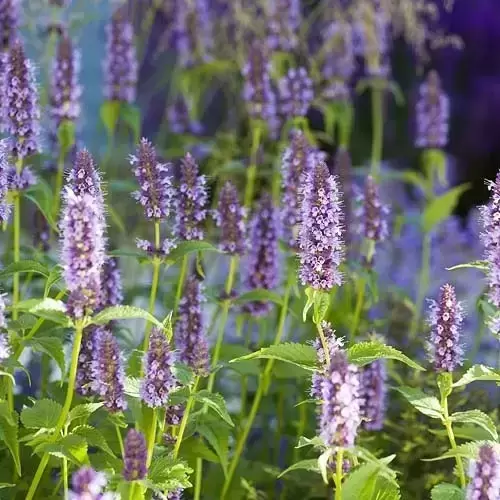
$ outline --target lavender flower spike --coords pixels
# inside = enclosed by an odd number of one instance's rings
[[[250,221],[248,259],[245,268],[245,285],[248,290],[260,288],[271,290],[278,285],[278,253],[279,215],[269,194],[265,193],[261,198],[257,211]],[[268,302],[250,302],[244,305],[245,311],[257,315],[267,314],[273,306]]]
[[[83,317],[89,310],[93,310],[97,305],[99,295],[101,270],[105,260],[105,249],[104,222],[102,218],[95,198],[89,194],[78,196],[68,187],[65,196],[65,203],[60,224],[63,273],[70,295],[68,301],[69,312],[76,318]]]
[[[359,220],[358,231],[364,237],[375,242],[383,241],[387,238],[389,233],[387,221],[387,216],[389,213],[389,208],[385,205],[381,203],[377,185],[372,177],[368,176],[365,181],[364,190],[363,192],[358,193],[357,200],[359,206],[355,214]]]
[[[387,378],[386,363],[384,359],[379,359],[365,366],[361,369],[360,380],[360,410],[363,418],[362,425],[365,429],[373,431],[382,429],[384,422],[386,411],[387,387],[386,382]]]
[[[171,491],[167,494],[167,500],[182,500],[183,496],[183,489],[179,488],[178,489]]]
[[[0,223],[6,223],[9,219],[11,211],[11,206],[7,198],[9,187],[9,177],[10,167],[8,159],[8,141],[4,139],[0,141]]]
[[[147,467],[146,463],[147,457],[146,441],[142,433],[134,429],[130,429],[126,437],[124,445],[125,450],[124,455],[124,462],[123,477],[128,481],[133,481],[143,479],[147,473]]]
[[[297,69],[293,68],[289,69],[288,73],[280,79],[279,84],[280,110],[281,115],[287,119],[306,116],[308,110],[314,98],[313,83],[309,77],[307,71],[303,66]]]
[[[463,310],[461,304],[457,300],[455,290],[451,285],[446,284],[440,288],[439,302],[430,301],[430,314],[429,321],[431,328],[431,333],[429,343],[429,349],[431,360],[436,371],[441,372],[452,372],[463,363],[463,351],[460,341],[460,331],[463,320]]]
[[[199,167],[191,154],[187,153],[181,161],[180,174],[180,183],[177,195],[177,209],[175,231],[175,235],[182,240],[202,240],[204,235],[201,225],[206,217],[206,205],[208,200],[206,186],[206,180],[205,176],[199,174]]]
[[[96,331],[102,327],[93,326],[84,328],[81,346],[79,353],[75,388],[77,393],[82,396],[89,396],[93,394],[93,387],[94,379],[93,368],[94,358],[96,354],[95,335]]]
[[[114,498],[110,496],[102,495],[103,490],[107,484],[106,476],[101,472],[96,472],[93,468],[84,466],[75,472],[72,477],[72,489],[69,493],[70,500],[104,500],[108,498]]]
[[[136,155],[130,155],[130,162],[133,168],[140,187],[139,191],[133,193],[134,198],[143,206],[146,218],[158,222],[167,218],[170,213],[175,193],[171,183],[171,179],[168,175],[168,170],[169,164],[162,164],[157,161],[156,151],[153,145],[147,139],[143,138],[138,146]]]
[[[498,500],[500,497],[500,452],[496,443],[494,444],[484,444],[479,448],[478,459],[470,462],[469,476],[471,480],[467,489],[466,500]]]
[[[55,58],[52,66],[51,83],[50,109],[56,128],[65,120],[74,121],[80,116],[80,100],[82,93],[82,88],[79,83],[80,61],[80,53],[73,46],[71,39],[66,34],[60,37]]]
[[[304,186],[301,191],[302,197],[302,207],[301,226],[299,232],[300,265],[299,276],[302,284],[317,290],[328,291],[342,283],[342,276],[339,270],[344,254],[343,233],[341,201],[341,195],[335,177],[329,174],[328,166],[322,161],[317,161],[312,170],[308,173]]]
[[[238,196],[238,192],[235,186],[231,182],[227,181],[222,188],[219,195],[218,209],[214,211],[213,216],[217,226],[220,228],[221,236],[221,240],[219,246],[220,250],[235,255],[243,255],[246,250],[245,240],[246,230],[244,219],[246,211],[242,208]]]
[[[104,402],[104,406],[111,412],[117,412],[125,410],[127,406],[124,395],[124,372],[123,365],[118,345],[112,333],[106,328],[100,328],[95,331],[94,336],[95,353],[92,365],[93,390],[95,394],[99,395]]]
[[[19,24],[19,14],[20,0],[0,0],[0,31],[1,35],[0,44],[0,50],[4,50],[10,47],[17,32]]]
[[[434,70],[428,73],[427,79],[420,86],[419,98],[416,108],[416,124],[417,128],[415,141],[416,147],[423,148],[445,148],[448,142],[449,120],[450,111],[449,99],[442,89],[440,79],[438,73]]]
[[[137,58],[134,43],[134,35],[133,26],[126,17],[124,8],[123,7],[116,10],[112,17],[111,21],[106,28],[107,41],[106,52],[106,58],[104,62],[104,78],[105,84],[104,95],[107,100],[119,101],[127,103],[134,103],[136,96],[136,92],[138,68]]]
[[[298,44],[298,36],[301,20],[301,4],[300,0],[272,0],[268,3],[269,7],[269,34],[268,41],[269,45],[272,50],[280,50],[285,52],[289,52],[296,48]]]
[[[22,159],[40,151],[39,138],[39,129],[40,111],[38,101],[38,95],[35,80],[34,68],[31,61],[27,59],[21,42],[17,41],[12,47],[6,59],[5,85],[2,96],[3,100],[2,105],[6,130],[10,144],[10,151],[15,160]]]
[[[152,330],[149,341],[149,348],[144,359],[144,376],[141,387],[141,398],[147,406],[154,408],[163,407],[167,406],[170,393],[176,385],[176,381],[172,371],[174,361],[174,357],[164,333],[156,328]]]
[[[123,300],[122,284],[121,279],[121,273],[118,264],[117,259],[113,257],[107,257],[103,265],[101,275],[101,292],[99,300],[99,308],[103,309],[109,307],[121,304]]]
[[[206,339],[201,306],[203,299],[201,291],[201,283],[195,276],[191,276],[186,281],[183,296],[179,304],[179,308],[178,319],[175,325],[175,336],[176,346],[180,353],[179,361],[186,364],[198,375],[204,375],[208,374],[209,360],[208,344]]]

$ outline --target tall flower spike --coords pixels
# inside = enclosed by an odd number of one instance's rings
[[[385,360],[380,359],[362,367],[360,375],[360,396],[361,416],[363,417],[362,426],[369,431],[382,430],[386,412],[386,405],[387,387],[386,382],[387,378],[386,365]]]
[[[438,302],[430,300],[430,308],[429,323],[431,327],[429,346],[430,357],[436,371],[441,372],[452,372],[463,363],[463,349],[460,343],[460,331],[463,320],[463,310],[461,304],[457,300],[455,290],[451,285],[446,284],[441,287]]]
[[[16,36],[19,23],[19,14],[20,0],[0,0],[0,31],[1,35],[0,44],[0,50],[7,50],[11,45],[15,36]]]
[[[118,345],[112,333],[106,328],[100,328],[95,331],[94,337],[95,353],[92,364],[93,388],[94,393],[100,396],[104,403],[104,406],[111,412],[117,412],[125,410],[127,406],[124,395],[124,373],[123,364]]]
[[[167,406],[169,396],[176,384],[175,378],[172,372],[172,368],[174,363],[174,357],[164,333],[156,328],[152,330],[149,341],[149,348],[144,359],[144,376],[141,386],[141,398],[146,405],[153,408],[163,407]]]
[[[299,232],[300,265],[299,276],[302,284],[317,290],[330,291],[334,286],[342,284],[342,276],[339,270],[344,254],[343,233],[341,199],[340,191],[334,176],[330,175],[327,165],[322,161],[318,161],[309,173],[302,189],[302,209],[301,226]]]
[[[244,208],[242,208],[239,200],[237,188],[231,182],[227,181],[222,188],[220,192],[217,210],[212,213],[217,226],[220,228],[220,242],[219,247],[221,251],[236,255],[243,255],[246,250],[245,240],[246,230],[244,219],[246,213]]]
[[[484,444],[479,448],[477,460],[471,460],[469,471],[469,476],[471,480],[468,486],[466,500],[498,500],[500,497],[500,452],[497,444],[492,445],[488,444]]]
[[[80,115],[80,100],[82,93],[82,88],[79,83],[80,61],[80,55],[79,51],[75,49],[71,40],[66,33],[59,38],[56,55],[52,66],[51,83],[50,110],[56,127],[56,129],[63,120],[75,121]]]
[[[203,300],[200,281],[194,276],[190,276],[186,281],[183,296],[179,304],[178,320],[175,325],[175,336],[176,346],[180,353],[179,360],[183,363],[187,364],[197,375],[206,375],[208,371],[209,361],[209,357],[208,346],[205,334],[201,304]]]
[[[136,92],[138,68],[137,58],[134,43],[134,34],[133,27],[127,18],[123,7],[116,10],[113,15],[111,21],[106,28],[107,41],[106,52],[106,57],[104,63],[104,78],[105,84],[104,95],[107,100],[119,101],[129,103],[134,103],[136,96]]]
[[[78,365],[76,379],[76,392],[82,396],[89,396],[93,394],[93,384],[94,380],[93,371],[93,367],[94,357],[96,353],[95,334],[97,330],[102,327],[91,326],[84,329],[81,346],[78,358]]]
[[[101,494],[107,483],[106,476],[101,472],[96,472],[93,468],[85,466],[75,472],[72,477],[72,489],[69,493],[69,500],[93,500],[95,499],[104,500],[108,498],[113,498]]]
[[[426,80],[420,85],[419,97],[416,107],[416,147],[423,148],[445,148],[448,142],[450,108],[448,96],[443,92],[440,79],[438,73],[433,70],[429,72]]]
[[[204,175],[199,175],[199,168],[195,160],[188,152],[181,161],[180,170],[180,183],[177,195],[177,202],[175,234],[180,240],[202,240],[204,234],[201,226],[206,217],[206,205],[208,200],[206,186],[206,179]]]
[[[7,198],[9,186],[9,179],[10,167],[8,157],[8,141],[4,139],[0,141],[0,223],[6,223],[9,219],[11,211],[11,206]]]
[[[300,0],[271,0],[268,5],[269,11],[269,20],[268,24],[269,34],[268,41],[269,45],[272,50],[280,50],[285,52],[289,52],[296,48],[299,41],[298,36],[301,20],[301,4]]]
[[[7,56],[2,105],[6,130],[10,143],[10,151],[15,159],[22,159],[40,151],[39,138],[39,129],[40,111],[38,101],[38,94],[36,86],[34,68],[30,60],[26,58],[22,42],[16,41]]]
[[[133,481],[143,479],[147,473],[147,467],[146,463],[147,457],[146,441],[142,433],[134,429],[130,429],[126,437],[124,445],[124,462],[123,477],[128,481]]]
[[[99,307],[102,309],[121,304],[123,300],[122,284],[121,279],[121,273],[119,268],[117,259],[113,257],[107,257],[103,265],[101,275],[101,292],[99,300]]]
[[[203,133],[203,127],[200,122],[192,119],[190,115],[190,110],[191,106],[190,103],[184,95],[180,94],[175,99],[173,103],[168,107],[167,112],[169,127],[172,132],[176,134],[189,134],[198,135]]]
[[[330,364],[327,368],[321,388],[321,411],[319,420],[320,436],[326,446],[332,447],[353,448],[358,428],[361,422],[359,400],[359,376],[357,367],[348,363],[347,356],[344,350],[338,350],[330,357]]]
[[[259,289],[273,290],[278,285],[278,253],[279,215],[269,194],[265,193],[261,198],[256,212],[251,219],[249,231],[249,247],[248,258],[245,270],[245,285],[248,290]],[[269,302],[249,302],[243,307],[246,311],[255,315],[267,314],[273,306]]]
[[[132,166],[140,187],[139,191],[133,193],[134,198],[144,207],[144,211],[146,218],[156,221],[164,220],[169,216],[172,206],[175,194],[170,177],[168,174],[170,164],[164,164],[157,161],[156,151],[153,144],[143,137],[138,147],[135,155],[130,155],[130,162]]]
[[[96,198],[87,193],[79,197],[68,187],[65,196],[65,202],[60,226],[62,251],[61,255],[63,268],[63,273],[69,293],[68,305],[70,314],[78,318],[96,307],[100,291],[100,280],[102,268],[105,260],[105,227]]]
[[[287,119],[306,116],[308,110],[314,98],[313,83],[309,77],[307,71],[303,66],[298,68],[290,68],[287,74],[280,79],[279,84],[280,110],[281,115]]]

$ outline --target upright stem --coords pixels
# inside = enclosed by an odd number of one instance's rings
[[[328,344],[326,339],[320,322],[316,325],[317,329],[321,342],[324,353],[326,365],[330,365],[330,351],[328,347]]]
[[[258,124],[252,131],[252,142],[251,149],[250,164],[247,170],[247,176],[245,192],[244,199],[244,205],[247,209],[251,206],[253,198],[254,192],[255,182],[257,170],[257,153],[259,148],[261,136],[261,128]]]
[[[58,161],[56,179],[54,197],[54,203],[53,214],[54,220],[57,220],[59,212],[60,204],[60,198],[63,185],[64,171],[65,161],[65,157],[64,153],[61,153]]]
[[[21,224],[20,207],[20,193],[17,191],[14,192],[13,207],[14,211],[13,218],[13,249],[14,263],[20,262],[20,228]],[[18,318],[18,312],[17,305],[20,299],[20,286],[19,273],[13,273],[13,282],[12,317],[14,320]]]
[[[83,320],[78,320],[75,326],[75,337],[73,342],[73,346],[66,398],[58,421],[53,436],[53,441],[56,441],[60,436],[61,431],[65,425],[71,406],[75,389],[75,385],[78,363],[78,358],[82,341],[83,327]],[[31,500],[35,494],[49,459],[49,453],[44,453],[36,472],[25,500]]]
[[[431,237],[429,233],[425,233],[423,238],[422,259],[419,281],[418,292],[415,308],[415,314],[413,318],[412,325],[410,332],[410,339],[415,338],[420,322],[424,300],[427,291],[429,279],[431,242]]]
[[[68,463],[66,458],[63,458],[63,478],[64,492],[63,496],[64,500],[68,500],[68,492],[69,488],[68,483]]]
[[[182,420],[180,426],[178,436],[177,436],[173,454],[173,458],[176,459],[178,455],[183,437],[188,421],[191,410],[194,402],[194,398],[193,396],[196,391],[199,381],[199,376],[197,376],[190,394]]]
[[[383,94],[381,89],[372,87],[371,99],[372,107],[372,124],[373,132],[371,158],[371,175],[377,178],[380,172],[380,164],[382,159],[383,139],[383,108],[382,104]]]
[[[185,255],[182,260],[176,293],[174,305],[173,314],[174,322],[176,319],[177,313],[186,277],[188,268],[188,257],[189,256]]]
[[[305,404],[301,404],[299,407],[299,424],[297,430],[297,441],[304,433],[306,425],[307,415],[307,408]],[[294,448],[293,453],[293,463],[298,462],[299,458],[299,448]]]
[[[343,455],[344,449],[340,448],[337,453],[336,460],[335,484],[336,485],[335,494],[335,500],[342,500],[342,487],[343,465]]]
[[[366,284],[364,279],[361,279],[358,283],[357,297],[353,321],[352,320],[351,336],[351,340],[353,340],[356,333],[358,329],[361,317],[362,308],[363,308],[365,292],[366,288]]]
[[[125,454],[124,451],[124,445],[123,440],[119,426],[115,424],[115,428],[118,442],[120,447],[121,457],[123,458]]]
[[[270,382],[270,377],[274,364],[274,359],[269,359],[266,364],[264,370],[261,374],[259,379],[259,383],[247,421],[243,430],[237,442],[233,458],[230,464],[227,476],[226,476],[220,499],[223,500],[225,499],[229,490],[231,483],[249,434],[258,411],[262,399]],[[292,283],[291,278],[289,278],[285,291],[276,334],[273,345],[279,344],[282,339],[288,308]]]
[[[149,469],[152,460],[155,442],[156,437],[156,433],[158,418],[156,409],[153,409],[153,416],[152,421],[150,425],[149,432],[147,439],[148,440],[147,461],[147,468]]]

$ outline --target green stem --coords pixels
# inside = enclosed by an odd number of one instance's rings
[[[372,116],[373,132],[371,158],[371,175],[377,178],[380,172],[383,144],[383,109],[382,102],[383,94],[381,89],[372,87],[371,99],[372,107]]]
[[[257,169],[257,153],[259,148],[261,136],[262,131],[260,125],[256,125],[252,131],[252,142],[251,149],[250,164],[247,170],[247,176],[244,199],[244,205],[247,209],[251,207],[253,199]]]
[[[224,500],[229,490],[231,483],[249,434],[258,411],[262,399],[267,389],[274,364],[274,359],[269,359],[266,364],[264,370],[261,374],[259,379],[259,383],[248,418],[242,433],[237,442],[233,458],[230,464],[227,476],[226,476],[220,499]],[[292,279],[290,277],[285,290],[283,300],[283,305],[281,309],[277,330],[273,345],[277,345],[281,342],[284,331],[285,322],[286,320],[292,284]]]
[[[175,321],[179,305],[187,274],[188,266],[188,257],[189,256],[185,255],[182,260],[180,271],[174,304],[173,315],[174,321]]]
[[[65,160],[65,156],[63,152],[61,152],[58,162],[56,179],[54,197],[54,201],[53,216],[54,220],[58,220],[61,193],[63,185],[64,173]]]
[[[427,291],[429,279],[430,265],[431,237],[429,233],[425,233],[423,238],[422,259],[419,281],[418,292],[414,315],[410,332],[410,339],[414,339],[420,323],[423,305]]]
[[[152,421],[150,425],[148,436],[147,465],[148,470],[152,460],[155,442],[156,436],[157,423],[158,423],[157,411],[153,408],[153,416]]]
[[[20,262],[20,227],[21,223],[20,210],[20,193],[16,191],[14,194],[13,206],[14,204],[13,225],[13,251],[14,263]],[[18,317],[17,305],[20,299],[20,288],[19,273],[15,272],[13,276],[13,284],[12,317],[15,321]]]
[[[68,480],[68,463],[66,458],[63,458],[63,477],[64,491],[63,495],[64,500],[68,500],[68,493],[69,489]]]
[[[304,435],[306,425],[307,415],[307,409],[306,404],[301,404],[299,407],[299,424],[297,428],[297,443],[299,438]],[[299,458],[299,448],[294,448],[293,455],[293,463],[298,462]]]
[[[121,455],[122,459],[123,458],[125,454],[124,449],[124,445],[123,440],[119,426],[115,424],[115,428],[118,442],[119,444]]]
[[[352,341],[357,332],[359,325],[363,306],[366,287],[365,279],[361,279],[358,283],[357,297],[353,321],[352,320],[351,337]]]
[[[335,483],[336,487],[335,492],[335,500],[342,500],[342,487],[343,465],[343,457],[344,451],[341,447],[337,452],[336,461]]]
[[[192,407],[194,402],[194,398],[193,396],[196,391],[200,378],[201,377],[197,376],[194,383],[190,396],[188,400],[180,426],[179,431],[173,453],[173,458],[176,459],[178,455],[183,437],[188,421]]]
[[[327,366],[330,365],[330,351],[328,347],[328,344],[321,325],[321,322],[320,322],[316,324],[316,325],[323,349],[325,358],[325,362]]]
[[[84,320],[79,320],[75,326],[75,337],[73,342],[73,346],[67,392],[64,405],[54,431],[53,438],[54,442],[58,439],[67,419],[71,406],[75,389],[75,384],[78,364],[78,360],[82,339]],[[49,459],[49,453],[44,453],[34,477],[26,497],[26,500],[31,500],[35,494]]]
[[[196,500],[200,500],[201,498],[201,490],[203,471],[203,461],[201,458],[197,458],[196,463],[196,473],[195,477],[194,494],[193,499]]]

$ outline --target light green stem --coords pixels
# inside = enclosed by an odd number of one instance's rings
[[[307,415],[307,408],[306,404],[301,404],[299,407],[299,423],[297,429],[297,442],[300,437],[304,435],[306,425]],[[299,450],[301,449],[295,447],[293,451],[293,463],[299,462]]]
[[[228,473],[225,479],[220,499],[224,500],[228,494],[234,474],[236,470],[248,437],[259,408],[262,399],[267,389],[274,364],[274,359],[269,359],[266,364],[264,370],[260,375],[258,388],[254,398],[253,403],[244,428],[237,442],[234,454],[229,467]],[[277,345],[281,342],[284,331],[284,328],[287,315],[291,288],[291,280],[290,277],[284,293],[283,304],[281,310],[276,334],[273,345]]]
[[[372,119],[373,135],[372,140],[371,163],[371,175],[376,178],[377,178],[380,173],[381,162],[382,158],[383,140],[383,108],[382,104],[383,94],[381,89],[373,87],[371,96],[372,108]]]
[[[20,228],[21,224],[20,203],[20,193],[16,191],[13,196],[13,213],[13,251],[14,263],[20,262]],[[12,317],[15,321],[18,317],[18,312],[17,305],[20,299],[20,286],[19,273],[13,273],[13,282]]]
[[[253,128],[252,133],[252,140],[250,160],[250,164],[247,170],[247,175],[244,199],[244,206],[248,209],[250,208],[253,200],[257,170],[257,153],[259,148],[262,130],[259,124]]]
[[[54,431],[53,438],[54,441],[58,439],[67,419],[71,406],[75,389],[75,384],[78,364],[78,360],[82,339],[84,321],[80,319],[75,326],[75,337],[73,342],[73,346],[67,392],[64,405]],[[31,500],[35,494],[49,459],[49,453],[44,453],[34,477],[26,497],[26,500]]]
[[[362,279],[357,283],[358,285],[357,296],[355,309],[354,316],[352,323],[351,332],[351,340],[353,340],[357,332],[361,318],[361,314],[364,302],[365,291],[366,289],[366,284],[364,279]]]
[[[324,334],[323,329],[320,321],[320,323],[316,324],[317,329],[321,342],[324,354],[325,360],[326,365],[329,366],[330,364],[330,351],[328,347],[328,343]]]
[[[156,432],[158,420],[157,411],[153,408],[153,417],[151,422],[147,439],[148,444],[147,457],[147,468],[149,469],[152,460],[154,448],[156,437]]]
[[[122,459],[123,458],[125,454],[124,451],[124,445],[123,440],[119,426],[115,424],[115,428],[118,442],[119,444],[121,455]]]
[[[336,461],[335,483],[336,487],[335,490],[335,500],[342,500],[342,487],[343,465],[343,457],[344,451],[341,447],[337,452]]]
[[[422,259],[419,281],[417,300],[415,306],[415,312],[412,323],[410,333],[410,339],[414,339],[420,323],[423,305],[428,288],[430,267],[431,236],[428,232],[423,236]]]
[[[63,485],[64,491],[63,495],[64,500],[68,500],[68,492],[69,488],[68,481],[68,463],[66,458],[63,458]]]
[[[184,433],[189,419],[190,413],[194,403],[194,398],[193,396],[197,389],[199,381],[199,376],[197,376],[194,383],[190,396],[188,400],[180,426],[175,445],[173,453],[173,457],[175,460],[178,456]]]
[[[189,256],[185,255],[182,260],[178,281],[175,299],[173,313],[173,317],[175,323],[176,318],[180,301],[182,294],[187,274],[188,266],[188,257]]]
[[[54,220],[58,220],[60,204],[61,192],[62,191],[64,175],[65,157],[64,153],[61,154],[58,161],[56,179],[54,197],[54,201],[53,216]]]

